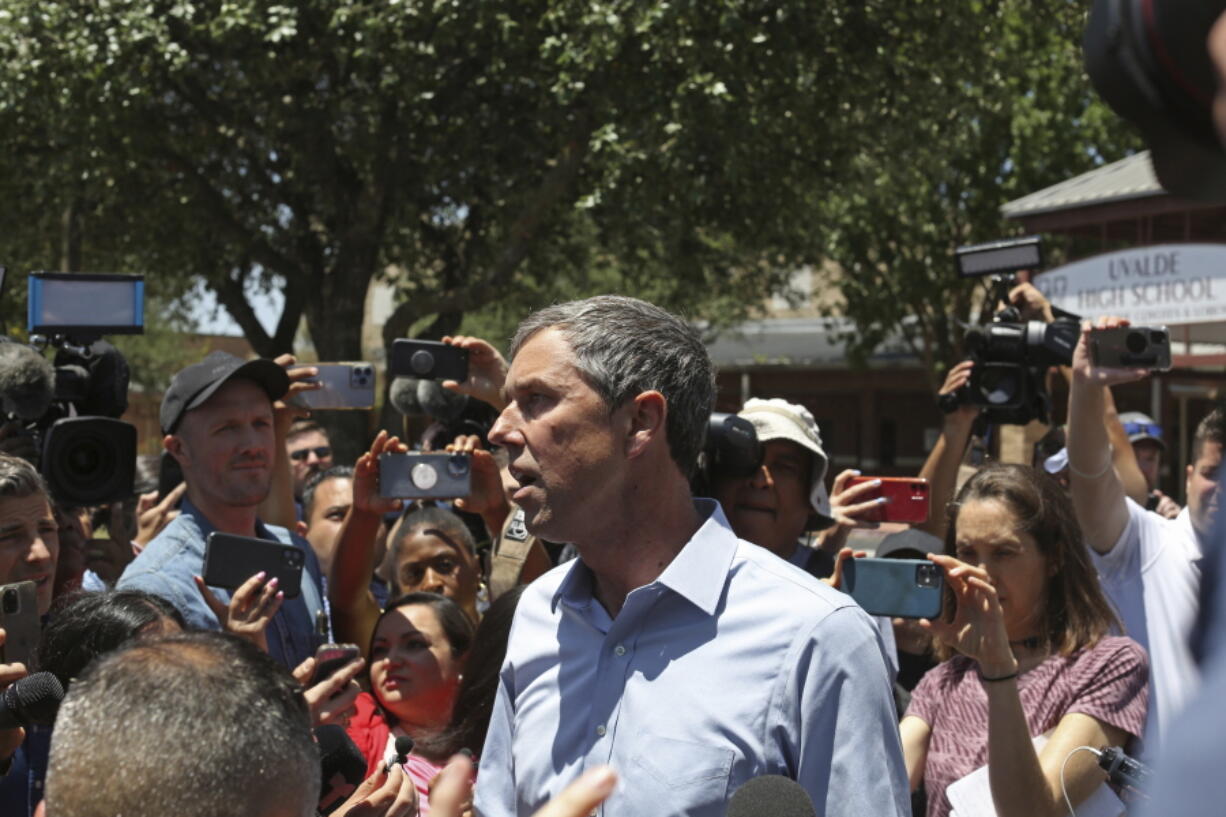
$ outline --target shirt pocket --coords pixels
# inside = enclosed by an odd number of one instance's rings
[[[643,779],[644,787],[654,790],[657,804],[674,802],[681,810],[674,813],[694,813],[707,806],[724,803],[735,755],[731,748],[715,746],[644,733],[639,740],[643,750],[632,759],[633,766],[647,776]]]

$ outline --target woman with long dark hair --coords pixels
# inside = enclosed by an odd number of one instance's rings
[[[1147,659],[1141,647],[1130,639],[1108,634],[1120,626],[1098,583],[1068,496],[1053,479],[1025,465],[994,464],[983,467],[965,483],[952,507],[944,554],[929,557],[943,568],[948,588],[942,618],[924,624],[937,639],[937,655],[943,662],[924,676],[900,725],[906,765],[913,789],[925,786],[929,817],[944,817],[951,812],[950,785],[986,764],[994,810],[1002,817],[1067,814],[1064,789],[1074,808],[1086,799],[1106,780],[1090,752],[1073,752],[1079,746],[1125,746],[1141,736],[1147,704]],[[1047,738],[1039,749],[1035,738]]]
[[[473,624],[453,600],[437,594],[417,592],[393,600],[376,622],[369,649],[369,692],[358,696],[355,713],[346,730],[366,758],[368,777],[394,753],[395,738],[405,736],[423,742],[443,731],[449,724],[466,657],[473,642]],[[422,816],[428,813],[428,785],[447,759],[437,762],[419,752],[412,753],[403,767],[418,788]]]

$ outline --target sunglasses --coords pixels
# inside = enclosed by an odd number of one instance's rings
[[[295,461],[305,461],[312,451],[317,458],[322,460],[331,456],[332,450],[329,446],[318,446],[320,447],[298,449],[289,453],[290,458]]]

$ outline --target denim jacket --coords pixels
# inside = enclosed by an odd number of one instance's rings
[[[182,614],[190,629],[220,630],[220,624],[201,596],[192,577],[202,574],[206,539],[216,529],[203,514],[184,497],[179,515],[128,565],[118,583],[117,588],[142,590],[159,596],[171,602]],[[291,670],[312,654],[325,639],[318,635],[316,623],[321,613],[326,613],[318,560],[307,541],[283,528],[265,525],[257,520],[255,533],[259,538],[294,545],[304,552],[305,562],[301,594],[295,599],[286,599],[268,627],[267,638],[270,656]],[[230,592],[222,588],[210,587],[215,596],[224,603],[229,603]]]

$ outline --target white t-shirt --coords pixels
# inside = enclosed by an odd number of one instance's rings
[[[1145,737],[1145,755],[1152,756],[1161,743],[1166,729],[1199,685],[1199,671],[1190,651],[1188,637],[1198,609],[1201,548],[1186,507],[1173,521],[1145,509],[1126,498],[1130,520],[1112,550],[1105,555],[1090,550],[1104,590],[1118,612],[1128,636],[1141,644],[1149,654],[1149,698]]]

